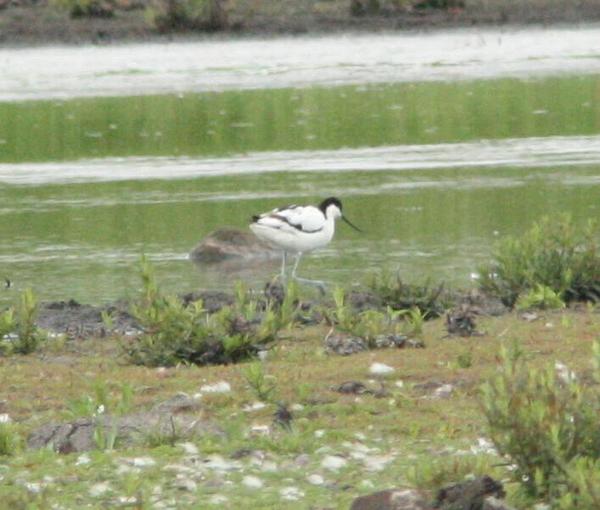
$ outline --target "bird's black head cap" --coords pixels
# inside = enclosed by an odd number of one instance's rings
[[[325,214],[327,207],[331,205],[334,205],[338,207],[341,212],[342,210],[342,204],[340,200],[338,198],[334,197],[329,197],[322,201],[319,205],[319,209]]]

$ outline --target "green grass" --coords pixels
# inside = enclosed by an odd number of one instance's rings
[[[159,369],[127,364],[115,339],[67,342],[59,357],[51,353],[0,358],[6,411],[17,424],[20,438],[44,422],[67,420],[77,408],[73,403],[90,399],[94,408],[102,401],[113,407],[126,400],[128,409],[146,409],[178,392],[197,393],[202,385],[225,380],[231,384],[231,393],[202,395],[200,417],[216,424],[222,432],[204,434],[193,439],[200,461],[185,453],[178,437],[149,438],[133,448],[68,454],[17,449],[0,460],[0,499],[18,508],[47,508],[55,504],[69,508],[114,506],[125,500],[144,509],[159,502],[177,501],[177,508],[186,508],[221,497],[228,498],[222,505],[234,508],[252,503],[252,508],[301,508],[325,506],[346,509],[354,497],[389,487],[416,486],[432,489],[440,483],[459,481],[470,473],[486,473],[508,479],[502,460],[484,451],[472,451],[486,427],[479,400],[479,386],[498,371],[497,353],[504,342],[520,339],[529,364],[539,367],[559,361],[571,367],[585,366],[590,356],[590,342],[600,334],[600,328],[593,306],[580,310],[543,311],[541,320],[529,323],[512,314],[497,318],[480,318],[479,327],[487,336],[446,340],[443,319],[425,322],[422,335],[427,349],[371,351],[348,357],[325,356],[322,344],[328,326],[294,327],[270,352],[262,368],[276,386],[277,398],[294,408],[291,432],[275,426],[267,434],[259,427],[272,425],[274,403],[255,411],[243,410],[259,398],[244,374],[252,365],[178,366]],[[376,361],[393,366],[397,371],[383,382],[388,393],[384,398],[339,394],[331,388],[349,380],[369,381],[369,365]],[[449,399],[430,399],[432,391],[418,386],[431,380],[454,385]],[[321,465],[327,455],[341,455],[347,463],[336,472]],[[225,471],[202,467],[216,455],[236,466]],[[283,500],[280,491],[292,486],[305,495],[297,501]],[[263,482],[262,490],[250,489],[241,482],[250,474]],[[516,483],[507,485],[509,500],[519,503]],[[194,480],[196,490],[180,489],[182,477]],[[310,473],[321,476],[326,483],[316,486],[306,478]],[[580,478],[596,476],[583,465],[576,470]],[[373,471],[365,456],[383,464],[382,471]],[[469,352],[469,364],[457,363],[457,353]],[[137,466],[135,459],[150,457],[153,465]]]

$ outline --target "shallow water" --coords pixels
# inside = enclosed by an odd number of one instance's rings
[[[544,214],[571,213],[578,223],[596,215],[600,196],[600,36],[599,30],[588,28],[581,30],[561,29],[572,38],[556,38],[556,30],[457,32],[424,35],[340,37],[182,44],[180,50],[199,55],[196,60],[174,59],[138,74],[130,69],[147,69],[146,54],[172,51],[174,46],[5,50],[0,61],[9,71],[0,77],[0,179],[0,274],[14,281],[14,288],[0,293],[5,302],[18,290],[30,286],[43,298],[99,302],[135,295],[139,286],[137,267],[142,252],[154,261],[163,288],[182,291],[203,287],[222,288],[240,277],[258,286],[279,269],[276,259],[251,266],[196,267],[187,260],[187,252],[206,234],[224,224],[245,229],[250,215],[284,203],[317,201],[331,194],[342,197],[348,217],[366,231],[361,235],[340,224],[332,245],[303,259],[300,274],[337,283],[361,282],[369,271],[382,267],[399,270],[409,279],[428,277],[466,286],[500,235],[521,233]],[[226,70],[206,70],[208,56],[218,46],[231,50]],[[95,54],[94,67],[84,71],[75,60],[87,52]],[[350,50],[360,43],[368,49],[369,59]],[[521,53],[497,50],[531,42]],[[149,92],[176,90],[183,83],[185,92],[154,95]],[[321,50],[308,64],[301,54]],[[21,70],[14,63],[15,54],[23,57]],[[207,88],[205,82],[219,91],[193,93]],[[59,61],[65,66],[61,74],[54,72]],[[443,41],[455,51],[442,53]],[[70,97],[93,94],[116,97]]]

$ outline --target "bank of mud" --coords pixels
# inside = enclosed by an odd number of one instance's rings
[[[442,8],[420,8],[411,6],[409,2],[381,2],[382,8],[376,13],[352,14],[349,0],[317,1],[302,0],[296,1],[289,0],[256,2],[226,2],[227,14],[223,29],[218,30],[205,26],[174,26],[167,30],[159,30],[153,20],[157,8],[148,1],[135,2],[117,1],[110,4],[109,14],[102,16],[86,16],[72,17],[66,9],[46,0],[0,0],[0,46],[20,46],[62,43],[74,44],[89,43],[106,44],[116,42],[161,41],[175,39],[195,39],[208,37],[271,36],[282,34],[291,34],[344,32],[363,32],[430,29],[487,25],[544,24],[574,24],[600,21],[600,4],[595,0],[582,0],[575,3],[552,0],[531,0],[522,2],[497,0],[467,0],[463,6]]]

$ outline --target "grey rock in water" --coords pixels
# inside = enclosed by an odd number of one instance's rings
[[[188,257],[193,261],[200,263],[216,263],[234,259],[265,258],[269,258],[279,256],[282,251],[274,249],[257,238],[253,233],[233,228],[221,228],[211,233],[201,240],[197,246],[193,248]]]

